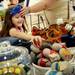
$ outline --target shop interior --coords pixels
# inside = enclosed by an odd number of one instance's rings
[[[52,6],[43,10],[35,12],[30,11],[32,8],[31,7],[35,5],[37,5],[37,3],[43,2],[45,0],[0,0],[0,75],[75,75],[75,0],[53,0],[56,1]],[[25,9],[24,11],[23,13],[23,9]],[[39,9],[42,8],[41,6]],[[38,9],[38,5],[37,8],[36,9]],[[34,11],[35,11],[35,9],[33,10]],[[47,0],[49,1],[51,0]]]

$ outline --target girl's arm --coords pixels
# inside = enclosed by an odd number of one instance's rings
[[[37,47],[41,46],[42,42],[42,38],[39,36],[34,36],[27,34],[26,33],[17,31],[15,28],[11,28],[13,29],[10,29],[9,34],[10,36],[20,38],[20,39],[31,40],[33,44],[37,46]]]
[[[17,31],[15,28],[11,28],[13,29],[10,29],[9,34],[10,36],[19,38],[27,40],[31,40],[32,36],[27,34],[26,33]]]

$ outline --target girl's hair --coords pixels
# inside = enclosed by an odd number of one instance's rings
[[[19,0],[19,3],[23,2],[25,0]],[[13,0],[9,0],[11,1]]]
[[[0,2],[2,1],[4,0],[0,0]]]
[[[12,19],[13,15],[11,13],[10,15],[10,10],[13,8],[15,7],[13,7],[8,9],[7,10],[5,14],[4,23],[0,34],[0,38],[1,37],[11,36],[9,34],[9,30],[13,27],[15,27],[13,23],[12,24]],[[24,30],[25,32],[26,30],[26,29],[24,25],[24,23],[22,26]],[[24,16],[24,18],[25,18],[25,17]]]

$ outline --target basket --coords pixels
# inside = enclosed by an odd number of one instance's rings
[[[51,69],[50,67],[42,67],[37,65],[33,63],[32,64],[32,75],[48,75],[50,73]],[[72,53],[74,56],[75,52],[75,47],[72,47],[68,48]],[[75,62],[72,62],[68,61],[74,66],[75,66]],[[75,57],[73,57],[74,59],[75,61]]]
[[[45,75],[45,73],[51,68],[49,67],[43,67],[36,65],[33,63],[32,64],[32,69],[33,75]]]

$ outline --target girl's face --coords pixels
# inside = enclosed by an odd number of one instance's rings
[[[16,15],[12,17],[12,22],[15,26],[16,27],[22,27],[22,26],[24,22],[24,18],[18,14],[16,14]]]

